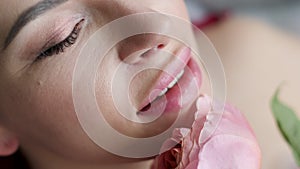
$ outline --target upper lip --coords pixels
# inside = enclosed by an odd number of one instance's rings
[[[142,110],[145,107],[150,103],[151,103],[157,98],[160,93],[159,91],[161,91],[168,87],[168,86],[174,79],[186,66],[188,62],[191,58],[191,52],[190,48],[186,47],[183,47],[176,55],[176,59],[175,59],[170,63],[169,63],[159,76],[159,77],[155,82],[147,93],[146,97],[141,103],[138,110]],[[150,95],[153,90],[157,90],[157,93],[156,91],[153,97],[153,94],[150,98]]]

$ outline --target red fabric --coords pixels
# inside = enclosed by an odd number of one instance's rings
[[[202,29],[213,24],[217,23],[222,20],[228,17],[231,14],[227,11],[222,11],[224,12],[210,14],[205,17],[204,19],[196,21],[193,21],[193,24],[200,29]]]

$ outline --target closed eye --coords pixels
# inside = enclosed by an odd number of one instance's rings
[[[81,31],[84,19],[83,19],[78,23],[76,24],[74,28],[70,34],[69,36],[62,41],[50,47],[42,52],[36,57],[35,61],[38,61],[54,55],[58,55],[62,53],[68,48],[75,44],[80,32]]]

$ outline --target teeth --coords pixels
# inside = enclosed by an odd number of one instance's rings
[[[175,83],[176,84],[178,80],[177,78],[173,78],[175,79],[169,84],[167,88],[171,88],[174,87]]]
[[[157,96],[159,97],[163,96],[168,90],[168,88],[166,88]]]
[[[163,90],[162,91],[158,96],[159,97],[163,96],[166,92],[167,94],[168,89],[170,89],[175,86],[175,85],[183,75],[184,74],[184,70],[182,70],[174,79],[168,86],[168,87]]]
[[[177,78],[176,76],[177,81],[183,76],[184,72],[184,70],[182,70],[177,76]]]

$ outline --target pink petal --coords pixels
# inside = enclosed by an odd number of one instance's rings
[[[260,169],[260,152],[259,148],[256,143],[251,140],[242,137],[231,135],[219,135],[214,137],[204,145],[199,156],[199,169]]]
[[[174,129],[173,133],[171,138],[170,138],[164,142],[161,148],[160,153],[163,153],[170,150],[172,148],[179,143],[181,143],[184,137],[185,137],[189,134],[190,130],[191,129],[183,128],[177,128],[175,129]]]
[[[203,145],[200,139],[199,141],[202,144],[199,156],[199,165],[198,169],[259,169],[261,161],[261,153],[257,142],[254,134],[250,126],[245,118],[242,113],[230,105],[226,105],[223,113],[221,119],[219,119],[219,114],[208,113],[206,122],[209,125],[204,125],[204,126],[201,132],[201,136],[210,134],[210,136]],[[213,126],[209,124],[214,124],[215,124],[218,119],[218,126]],[[212,133],[204,133],[202,132],[215,131]]]
[[[156,159],[152,169],[165,169],[165,164],[163,160],[173,159],[169,157],[175,157],[176,163],[177,164],[180,157],[182,159],[176,169],[259,169],[261,161],[261,153],[254,134],[250,126],[242,113],[230,105],[226,105],[224,109],[224,113],[215,113],[210,111],[211,103],[210,99],[207,95],[198,99],[197,104],[198,111],[195,114],[195,120],[191,129],[181,128],[183,129],[176,129],[173,133],[173,137],[164,143],[162,150],[170,150],[170,146],[180,142],[181,146],[174,148],[166,153],[159,155],[161,156]],[[172,161],[168,161],[167,164],[172,164],[174,165]]]

